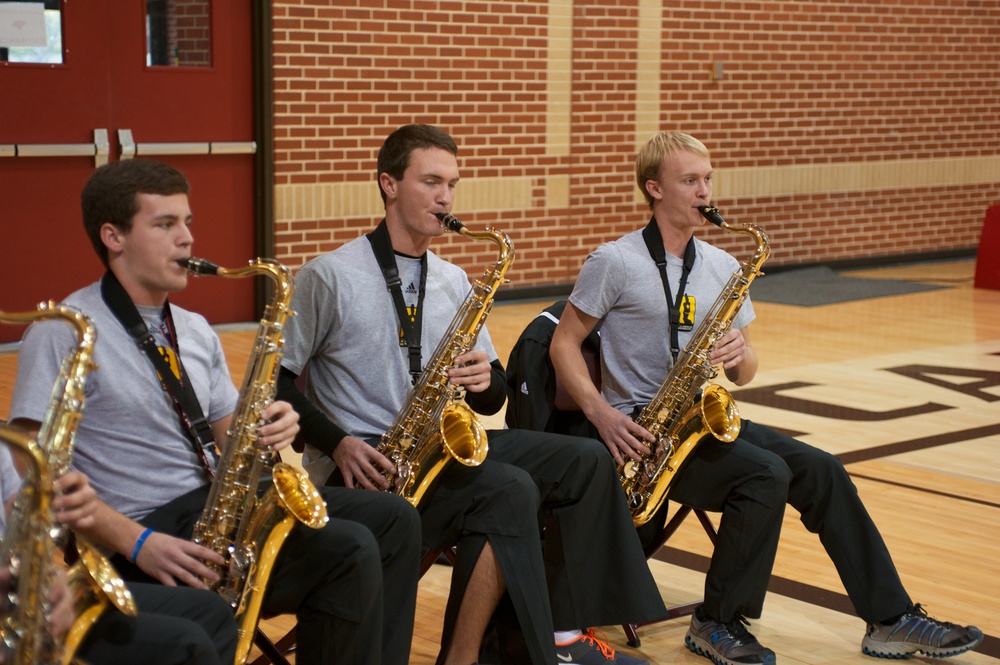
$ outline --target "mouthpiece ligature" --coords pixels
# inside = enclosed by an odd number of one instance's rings
[[[221,267],[204,259],[193,257],[189,257],[191,258],[178,260],[177,263],[189,271],[193,275],[197,276],[206,275],[217,275]]]
[[[720,213],[718,208],[713,206],[699,206],[698,209],[701,214],[710,222],[720,227],[725,227],[726,223]]]
[[[459,234],[464,225],[458,218],[448,213],[436,213],[436,215],[446,229]]]

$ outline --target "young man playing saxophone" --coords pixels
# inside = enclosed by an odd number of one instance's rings
[[[129,616],[112,608],[105,610],[90,628],[76,650],[73,661],[98,665],[133,665],[140,662],[152,665],[232,665],[238,636],[232,612],[228,605],[218,594],[198,589],[167,587],[157,584],[132,583],[128,587],[140,612],[135,616]],[[56,481],[53,506],[56,522],[73,531],[91,526],[97,507],[96,494],[83,473],[71,469]],[[47,594],[51,603],[50,630],[57,639],[65,635],[75,620],[73,595],[68,588],[66,575],[60,567]],[[0,539],[5,535],[6,519],[21,488],[22,480],[9,447],[0,443],[0,493],[5,509],[0,515]],[[0,652],[0,662],[6,662]]]
[[[485,628],[504,592],[509,593],[533,665],[551,665],[557,662],[593,665],[645,663],[618,652],[578,629],[653,618],[665,612],[637,539],[610,459],[598,441],[502,429],[488,433],[489,451],[485,461],[472,469],[452,461],[420,505],[425,548],[459,545],[447,608],[439,664],[468,665],[478,660]],[[293,306],[298,315],[289,322],[279,394],[299,409],[307,448],[303,459],[315,483],[329,482],[369,490],[387,490],[394,467],[375,446],[406,403],[408,393],[441,341],[457,331],[446,330],[471,290],[466,273],[429,251],[433,240],[444,233],[440,217],[451,211],[459,175],[456,143],[446,132],[428,125],[407,125],[391,133],[378,154],[378,180],[386,217],[370,237],[360,237],[312,261],[298,271]],[[506,400],[503,370],[484,327],[473,350],[446,359],[451,383],[466,388],[468,405],[482,414],[496,413]],[[379,262],[380,247],[398,272],[403,312],[398,311]],[[297,391],[293,380],[307,370],[306,400]],[[539,538],[539,519],[545,524],[544,550]]]
[[[87,404],[77,432],[73,466],[87,474],[99,497],[93,526],[81,530],[84,536],[116,553],[112,560],[124,577],[200,588],[219,577],[206,563],[226,564],[221,555],[189,540],[193,526],[205,507],[215,468],[215,448],[229,445],[226,432],[240,396],[230,377],[220,340],[203,317],[170,304],[167,297],[185,288],[189,275],[179,262],[191,258],[193,241],[187,179],[180,172],[160,162],[134,159],[111,163],[96,170],[82,192],[84,227],[107,272],[102,280],[70,295],[65,302],[90,316],[99,334],[93,355],[97,366],[86,381]],[[298,619],[296,660],[300,665],[336,662],[370,665],[408,662],[419,560],[419,519],[412,507],[398,497],[327,488],[321,490],[331,520],[317,530],[296,524],[277,556],[262,605],[265,614],[294,613]],[[71,347],[67,327],[52,321],[33,324],[24,334],[10,420],[35,429],[42,422],[65,349]],[[287,402],[274,401],[263,410],[259,444],[275,451],[286,447],[298,432],[298,416]],[[193,399],[176,401],[154,360],[138,344],[133,332],[153,341],[181,386],[191,387]],[[187,424],[207,421],[215,440],[205,443]],[[126,329],[130,311],[143,321]]]
[[[695,447],[667,493],[669,500],[696,508],[722,513],[719,534],[705,585],[704,604],[695,612],[685,641],[690,649],[722,664],[773,664],[777,658],[745,629],[746,618],[759,618],[775,555],[786,502],[799,511],[805,528],[818,534],[839,573],[858,615],[869,624],[862,645],[868,655],[897,658],[920,652],[939,658],[972,650],[982,639],[981,630],[936,621],[909,600],[884,542],[841,463],[832,455],[745,419],[738,438],[730,444],[711,439]],[[596,249],[585,262],[552,339],[550,353],[560,380],[597,430],[618,464],[647,453],[654,437],[632,418],[654,397],[675,361],[739,265],[734,257],[694,237],[694,231],[706,222],[698,208],[711,202],[713,170],[707,148],[698,140],[684,133],[664,132],[649,139],[636,158],[636,179],[653,214],[646,232],[636,231]],[[759,365],[747,328],[756,315],[748,298],[732,322],[732,329],[715,343],[709,362],[722,365],[727,379],[740,386],[752,381]],[[600,321],[602,388],[594,386],[581,352],[581,343]],[[652,537],[664,526],[665,508],[640,530]],[[651,254],[658,248],[665,253],[666,271],[663,277]],[[693,317],[685,316],[685,305],[693,308]]]

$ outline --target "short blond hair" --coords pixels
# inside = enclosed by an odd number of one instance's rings
[[[646,189],[646,181],[658,179],[660,169],[665,158],[670,154],[682,151],[692,152],[708,158],[710,154],[707,148],[701,141],[686,133],[673,131],[665,131],[657,134],[648,140],[638,153],[635,163],[636,182],[644,197],[650,209],[652,209],[654,201]]]

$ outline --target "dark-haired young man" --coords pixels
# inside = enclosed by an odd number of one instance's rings
[[[96,169],[82,192],[84,227],[107,272],[101,280],[71,294],[64,302],[91,316],[99,335],[93,356],[97,366],[86,382],[87,406],[77,432],[74,466],[88,475],[99,497],[94,525],[82,533],[117,554],[112,560],[126,578],[203,587],[219,577],[205,563],[225,564],[219,554],[190,540],[193,527],[205,506],[216,463],[215,448],[229,445],[226,432],[240,396],[229,375],[220,340],[202,316],[170,304],[168,296],[186,287],[188,275],[179,262],[190,257],[193,241],[187,179],[171,166],[150,160],[124,160]],[[419,520],[411,506],[396,496],[328,488],[321,490],[331,519],[319,530],[296,524],[278,556],[263,603],[264,613],[297,615],[297,663],[407,663],[413,624],[419,556]],[[69,346],[67,326],[40,321],[25,332],[10,419],[32,429],[42,421],[65,348]],[[298,415],[287,402],[274,401],[263,410],[258,443],[275,451],[288,446],[298,432]],[[168,366],[143,351],[153,343]],[[162,379],[160,371],[173,374],[181,389]],[[206,421],[208,433],[187,425]]]
[[[645,663],[615,651],[584,628],[652,619],[665,611],[635,534],[612,461],[598,441],[524,431],[489,431],[489,455],[477,468],[451,463],[420,507],[425,547],[458,546],[439,662],[448,665],[467,665],[479,659],[485,628],[505,591],[509,593],[532,664],[549,665],[558,662],[588,665]],[[417,124],[401,127],[386,137],[378,156],[378,181],[386,216],[375,230],[307,263],[296,275],[295,318],[288,324],[280,396],[296,402],[308,446],[303,459],[315,483],[330,482],[371,490],[388,488],[385,474],[395,469],[375,445],[407,402],[411,388],[445,336],[471,333],[448,329],[471,289],[466,273],[429,250],[433,241],[444,233],[440,216],[451,212],[459,177],[455,140],[438,127]],[[465,388],[468,405],[481,414],[497,413],[506,398],[504,372],[484,327],[474,348],[454,358],[445,358],[451,383]],[[293,379],[306,371],[306,400],[297,395]],[[395,298],[392,272],[398,273],[399,293]],[[539,520],[545,526],[544,549],[539,537]]]

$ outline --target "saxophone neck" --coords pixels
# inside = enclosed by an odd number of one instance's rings
[[[770,243],[768,235],[760,228],[753,224],[734,225],[727,223],[721,215],[718,208],[708,205],[697,208],[704,218],[710,222],[731,232],[748,235],[755,239],[757,250],[751,263],[759,267],[768,257],[770,253]]]
[[[28,324],[47,319],[59,319],[70,325],[74,330],[77,340],[77,345],[80,350],[92,349],[96,339],[96,331],[89,317],[76,309],[50,301],[45,301],[38,304],[37,309],[24,312],[8,312],[0,311],[0,323],[21,324]]]
[[[506,233],[487,226],[482,232],[471,231],[456,217],[448,213],[438,213],[437,216],[446,230],[456,233],[470,239],[483,240],[488,240],[492,242],[498,247],[499,255],[492,272],[499,280],[503,280],[504,275],[512,263],[514,255],[513,244],[509,237]],[[488,269],[487,274],[491,273]]]
[[[769,256],[771,251],[769,237],[765,231],[759,227],[753,224],[735,225],[727,225],[726,228],[731,231],[748,235],[753,238],[756,244],[756,250],[754,256],[750,259],[749,263],[759,268]]]
[[[239,278],[257,276],[266,276],[270,279],[275,290],[271,307],[281,306],[282,311],[286,310],[291,300],[294,287],[292,273],[289,268],[276,260],[265,258],[256,258],[250,261],[244,266],[236,268],[225,268],[204,259],[195,257],[176,261],[192,275],[197,276],[208,275],[229,278]],[[270,318],[273,313],[267,312],[264,318]]]
[[[189,273],[195,276],[209,275],[230,278],[239,278],[257,275],[265,275],[269,277],[277,284],[291,283],[292,279],[291,270],[276,260],[267,258],[256,258],[250,261],[244,266],[236,268],[225,268],[204,259],[196,257],[191,257],[187,259],[177,260],[178,264],[187,269]]]

